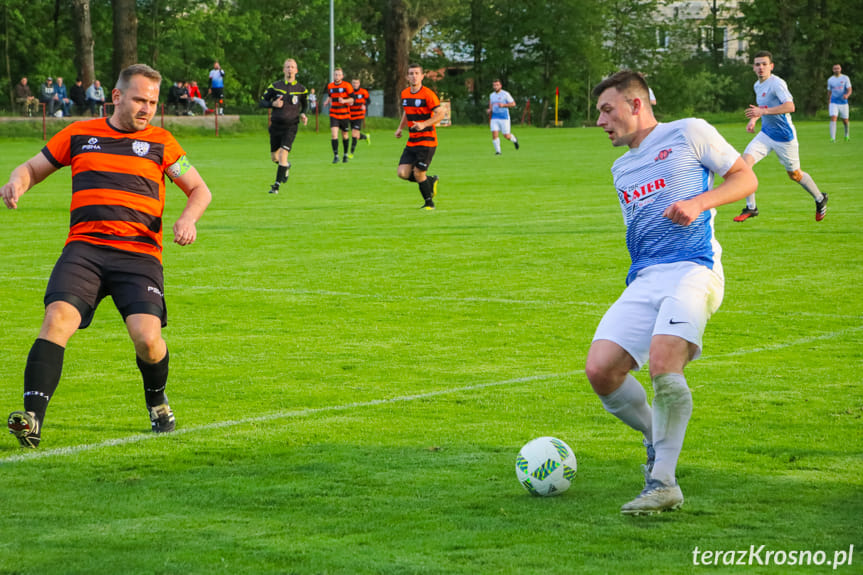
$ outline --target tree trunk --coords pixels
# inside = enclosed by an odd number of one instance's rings
[[[384,90],[384,115],[388,117],[400,117],[399,100],[399,95],[401,91],[407,84],[406,76],[409,63],[410,45],[410,34],[406,4],[405,0],[388,0],[385,15],[385,67]]]
[[[112,0],[113,14],[113,66],[114,78],[118,78],[121,71],[127,67],[138,62],[137,43],[137,31],[138,23],[135,0]]]
[[[94,42],[91,23],[90,0],[73,0],[73,4],[75,15],[75,20],[77,24],[75,37],[76,47],[75,53],[76,67],[78,71],[78,75],[82,79],[84,86],[88,86],[94,82],[95,78],[94,51]]]

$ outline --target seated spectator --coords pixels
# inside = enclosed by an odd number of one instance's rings
[[[207,105],[201,94],[201,93],[196,81],[192,80],[188,88],[188,93],[190,100],[190,102],[200,107],[202,111],[201,114],[206,114],[207,112],[213,110],[208,110]]]
[[[53,82],[53,77],[47,77],[45,83],[42,84],[40,88],[39,101],[45,105],[46,112],[50,116],[54,116],[54,115],[59,103],[58,97],[56,93],[56,88]]]
[[[57,77],[55,89],[59,105],[62,112],[62,116],[71,116],[71,108],[72,102],[68,95],[64,81],[62,77]]]
[[[32,94],[29,86],[27,77],[22,77],[19,83],[15,86],[14,90],[15,104],[24,106],[24,111],[28,116],[32,116],[36,113],[37,103],[37,99]]]
[[[77,78],[75,83],[70,87],[69,96],[74,105],[74,110],[76,115],[84,115],[87,106],[86,95],[86,89],[85,89],[81,78]]]
[[[103,112],[103,107],[105,103],[105,96],[104,91],[99,80],[95,80],[93,84],[86,89],[86,100],[90,110],[90,115],[101,117]]]
[[[189,109],[190,100],[188,91],[185,87],[183,81],[178,81],[168,90],[167,102],[171,108],[173,108],[178,115],[190,115],[191,113]]]

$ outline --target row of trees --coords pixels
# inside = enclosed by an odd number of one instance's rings
[[[521,103],[530,100],[534,124],[547,124],[555,88],[560,88],[562,117],[570,123],[590,122],[595,117],[589,91],[607,73],[626,66],[644,71],[661,101],[661,110],[673,115],[738,110],[752,101],[749,53],[740,60],[724,57],[724,42],[742,39],[751,51],[768,48],[776,56],[776,73],[787,79],[801,110],[811,113],[825,105],[825,80],[836,61],[853,77],[863,42],[863,0],[709,0],[705,2],[649,0],[335,0],[336,64],[344,68],[348,77],[359,76],[367,86],[385,91],[385,115],[398,115],[396,96],[403,84],[408,61],[417,60],[433,71],[437,89],[452,101],[454,113],[461,120],[483,121],[491,79],[500,78]],[[155,66],[168,81],[196,79],[203,84],[214,60],[219,60],[226,71],[226,94],[233,109],[251,109],[268,83],[278,77],[285,57],[298,59],[302,82],[321,91],[329,76],[329,0],[21,0],[1,0],[0,44],[6,81],[0,89],[0,107],[11,107],[11,87],[25,74],[37,85],[47,76],[81,77],[88,84],[97,77],[110,87],[122,66],[139,61]],[[683,17],[694,3],[708,6],[706,18],[694,19]]]

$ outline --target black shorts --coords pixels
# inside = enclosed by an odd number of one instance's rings
[[[283,148],[289,152],[292,146],[298,130],[298,124],[291,124],[287,125],[281,124],[273,124],[269,127],[270,141],[270,151],[275,153],[278,149]]]
[[[334,118],[330,115],[330,128],[337,127],[342,131],[347,133],[350,129],[350,119],[340,119]]]
[[[427,171],[431,163],[437,147],[421,146],[414,146],[410,147],[406,146],[399,161],[399,165],[411,165],[420,171],[425,172]]]
[[[223,88],[211,88],[211,92],[214,99],[217,103],[221,102],[223,98]]]
[[[360,118],[362,119],[356,119],[350,120],[352,130],[361,131],[364,119]]]
[[[44,301],[45,307],[56,301],[64,301],[74,306],[83,317],[79,328],[84,329],[90,325],[96,308],[105,296],[110,295],[124,320],[130,315],[142,313],[160,317],[163,327],[167,325],[167,312],[164,297],[163,267],[154,257],[76,241],[66,245],[53,270],[47,286]]]

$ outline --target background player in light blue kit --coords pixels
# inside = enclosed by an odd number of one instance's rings
[[[850,141],[849,108],[848,100],[852,92],[852,85],[849,77],[841,73],[841,65],[837,64],[832,67],[833,74],[827,81],[827,89],[830,95],[829,104],[830,126],[830,141],[835,143],[836,137],[837,117],[842,118],[844,124],[845,134],[845,141]]]
[[[588,354],[585,372],[605,409],[642,434],[648,461],[644,467],[645,487],[638,497],[622,506],[621,513],[631,515],[650,514],[680,508],[684,499],[676,478],[676,469],[692,407],[692,397],[682,370],[688,362],[700,356],[705,325],[722,301],[725,281],[720,260],[721,248],[714,236],[715,207],[740,200],[757,188],[757,178],[740,156],[706,121],[692,118],[661,124],[654,118],[647,85],[640,74],[626,70],[614,74],[593,89],[600,115],[597,124],[607,133],[614,146],[626,146],[630,149],[612,165],[612,173],[626,228],[626,241],[632,263],[626,278],[627,288],[601,319]],[[651,409],[644,389],[631,372],[639,370],[648,360],[655,398]],[[714,173],[722,175],[725,182],[713,188]]]
[[[502,85],[501,80],[497,79],[493,81],[493,91],[490,96],[488,112],[490,115],[490,126],[492,133],[493,143],[496,155],[501,155],[501,146],[499,136],[500,133],[514,144],[516,150],[520,149],[517,138],[511,132],[511,123],[510,119],[509,108],[515,107],[516,103],[511,95],[508,91],[502,89]]]
[[[753,69],[758,79],[754,86],[757,105],[751,105],[744,114],[750,119],[746,127],[748,132],[754,132],[755,123],[761,118],[761,130],[751,141],[744,152],[743,158],[750,167],[768,155],[771,151],[775,151],[791,179],[799,184],[812,196],[816,203],[815,221],[821,221],[826,214],[827,194],[822,194],[809,174],[800,170],[799,148],[796,132],[790,116],[795,110],[793,98],[784,80],[772,74],[774,64],[771,52],[762,51],[755,54],[753,62]],[[733,221],[742,222],[759,214],[754,192],[746,198],[746,206]]]

